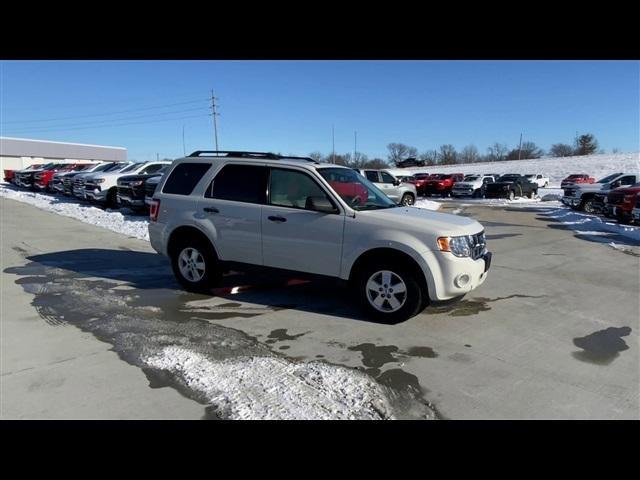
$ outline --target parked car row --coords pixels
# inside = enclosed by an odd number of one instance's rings
[[[150,182],[162,175],[171,162],[163,161],[154,162],[109,162],[87,163],[51,163],[44,165],[33,165],[25,169],[16,171],[5,170],[4,179],[22,188],[34,191],[38,190],[73,197],[109,208],[128,207],[138,212],[147,209],[157,183]]]
[[[592,213],[601,214],[609,218],[614,218],[623,223],[629,223],[640,220],[638,209],[638,201],[640,193],[640,184],[636,175],[618,172],[607,176],[596,182],[585,181],[565,184],[562,203],[574,209]]]

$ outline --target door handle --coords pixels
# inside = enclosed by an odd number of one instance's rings
[[[219,213],[219,210],[217,208],[213,207],[206,207],[203,209],[205,212],[212,213]]]
[[[286,222],[286,218],[279,216],[268,216],[268,220],[279,223]]]

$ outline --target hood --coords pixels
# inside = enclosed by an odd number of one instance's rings
[[[120,182],[126,182],[149,179],[155,177],[161,177],[162,175],[163,174],[154,173],[150,174],[135,174],[122,176],[122,177],[117,180]]]
[[[621,187],[623,188],[619,188],[610,190],[610,193],[612,193],[624,195],[631,194],[640,193],[640,187]]]
[[[509,181],[510,182],[505,181],[501,181],[501,182],[488,183],[487,186],[487,188],[494,187],[499,187],[512,185],[515,182]]]
[[[471,218],[457,215],[442,213],[415,207],[396,207],[387,209],[363,211],[356,212],[356,216],[364,216],[385,226],[393,228],[395,226],[400,229],[405,230],[418,230],[433,233],[437,232],[438,236],[455,235],[467,235],[479,233],[485,228],[477,221]]]
[[[570,187],[573,189],[580,191],[592,191],[611,190],[608,188],[608,184],[595,183],[591,184],[585,183],[579,183],[575,184],[571,184]]]

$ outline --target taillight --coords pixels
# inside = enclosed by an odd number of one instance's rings
[[[160,204],[160,200],[156,199],[152,199],[150,206],[150,220],[156,222],[158,217]]]

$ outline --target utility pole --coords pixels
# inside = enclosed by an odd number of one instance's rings
[[[184,124],[182,130],[182,135],[183,151],[183,155],[186,156],[185,139],[185,133]]]
[[[334,124],[332,124],[332,163],[335,164],[335,135]]]
[[[354,162],[356,162],[357,148],[357,131],[354,131]]]
[[[521,154],[522,138],[522,134],[521,132],[520,139],[518,155],[518,160],[520,160]]]
[[[216,110],[217,106],[215,102],[217,99],[214,95],[213,88],[211,91],[212,109],[212,111],[214,127],[215,147],[216,151],[219,150],[218,145],[217,124],[217,122],[216,117],[219,115]]]

